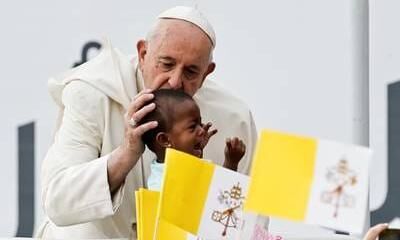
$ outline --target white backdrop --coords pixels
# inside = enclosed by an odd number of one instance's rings
[[[136,41],[145,35],[156,15],[163,10],[178,4],[197,5],[214,25],[217,35],[217,46],[215,54],[217,69],[212,78],[246,101],[252,110],[259,128],[267,127],[346,142],[368,144],[368,104],[367,5],[366,0],[315,0],[213,1],[209,0],[187,1],[82,1],[77,0],[59,1],[44,0],[32,1],[15,0],[0,2],[0,59],[2,82],[0,98],[1,113],[0,124],[0,149],[2,153],[2,167],[0,171],[0,188],[3,192],[0,202],[0,236],[11,236],[15,234],[17,225],[17,126],[30,121],[36,121],[36,204],[37,208],[36,225],[41,219],[39,180],[40,164],[50,143],[56,115],[55,107],[47,93],[46,84],[48,77],[63,71],[79,60],[82,45],[90,40],[100,40],[102,36],[109,36],[115,46],[128,53],[134,53]],[[308,233],[310,228],[273,220],[271,227],[273,231],[294,234],[299,232]],[[322,231],[312,227],[314,233]]]

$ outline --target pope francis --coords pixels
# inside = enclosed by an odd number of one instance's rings
[[[239,166],[239,171],[247,174],[257,135],[251,112],[246,105],[206,77],[215,70],[212,54],[216,44],[216,38],[213,28],[199,11],[193,8],[180,6],[168,10],[160,14],[145,39],[137,42],[137,57],[128,57],[112,47],[108,40],[103,43],[102,51],[90,61],[49,80],[49,92],[59,108],[59,116],[54,140],[42,164],[42,204],[45,211],[45,220],[37,232],[37,237],[48,239],[129,238],[135,239],[134,190],[144,186],[150,171],[150,163],[155,158],[150,151],[145,150],[140,136],[146,131],[157,126],[157,121],[139,125],[140,119],[155,108],[154,104],[145,104],[152,98],[151,89],[164,88],[181,89],[195,98],[199,105],[205,122],[211,121],[218,132],[210,141],[204,152],[204,157],[221,165],[224,158],[225,139],[234,136],[241,138],[247,146],[247,152]]]

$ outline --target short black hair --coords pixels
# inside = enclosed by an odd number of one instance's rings
[[[162,132],[166,132],[170,131],[175,120],[174,117],[174,110],[178,104],[188,100],[193,101],[195,100],[189,95],[181,90],[165,89],[159,89],[154,91],[153,90],[154,97],[151,102],[155,103],[156,105],[155,109],[149,113],[141,120],[139,124],[146,123],[152,121],[157,121],[158,123],[157,127],[146,132],[142,136],[142,141],[151,151],[155,151],[154,147],[155,139],[158,133]]]

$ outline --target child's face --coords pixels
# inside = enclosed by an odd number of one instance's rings
[[[203,149],[201,147],[205,132],[201,124],[201,118],[200,111],[197,105],[194,101],[185,100],[176,107],[174,119],[176,119],[171,129],[167,134],[169,137],[170,143],[172,148],[191,154],[201,158]]]

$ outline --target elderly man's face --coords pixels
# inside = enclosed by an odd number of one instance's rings
[[[148,42],[143,41],[139,41],[137,46],[138,50],[140,68],[143,75],[146,87],[154,89],[159,88],[164,88],[181,89],[193,96],[201,86],[206,76],[214,70],[215,64],[210,61],[210,54],[212,50],[211,42],[205,33],[196,26],[185,21],[168,19],[168,20],[161,20],[158,30]]]

